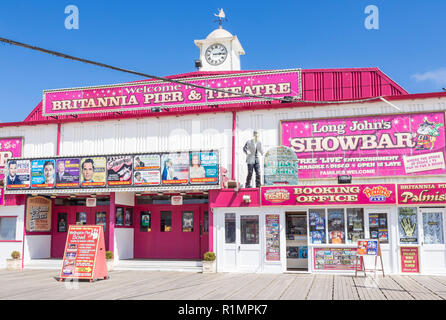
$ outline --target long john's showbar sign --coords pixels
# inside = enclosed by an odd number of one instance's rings
[[[261,96],[268,98],[291,96],[301,99],[301,69],[296,69],[284,70],[266,71],[193,78],[181,79],[185,84],[170,83],[162,81],[148,81],[102,86],[51,90],[45,90],[43,94],[43,116],[50,116],[92,113],[115,112],[150,109],[154,107],[173,108],[236,103],[261,101],[266,99],[244,96],[239,94]],[[218,91],[196,87],[191,85],[220,89],[227,92]]]

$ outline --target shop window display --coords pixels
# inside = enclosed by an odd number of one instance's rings
[[[241,244],[259,244],[259,217],[256,215],[242,215],[241,217],[240,215],[241,227]]]
[[[102,225],[104,233],[106,232],[106,212],[96,212],[96,225]]]
[[[358,240],[364,238],[364,212],[362,208],[347,208],[347,240],[349,244],[353,243],[357,243]]]
[[[236,237],[236,228],[235,213],[226,213],[225,216],[225,243],[230,244],[235,243]]]
[[[58,213],[57,218],[57,232],[67,232],[67,213]]]
[[[403,207],[398,209],[399,210],[398,215],[398,225],[400,244],[418,244],[418,233],[417,212],[417,208],[407,207]]]
[[[140,214],[140,231],[143,232],[150,232],[151,230],[151,212],[149,211],[141,211]]]
[[[423,224],[424,242],[427,244],[444,244],[443,231],[443,221],[441,212],[430,212],[428,213],[423,213]]]
[[[171,231],[172,223],[172,215],[171,211],[163,211],[161,212],[160,231],[163,232],[169,232]]]
[[[325,225],[325,209],[310,209],[309,212],[309,226],[311,243],[316,244],[325,244],[326,242]]]
[[[182,231],[185,232],[193,232],[193,212],[187,211],[183,211],[182,214]]]
[[[328,209],[328,235],[330,244],[341,244],[345,243],[345,232],[344,213],[344,209]]]
[[[385,213],[370,213],[369,216],[369,230],[370,238],[373,239],[379,239],[380,243],[389,243],[388,234],[388,227],[387,214]]]
[[[87,213],[85,212],[77,212],[76,215],[76,225],[86,225],[87,223]]]
[[[203,231],[204,233],[208,233],[209,231],[209,216],[208,211],[205,211],[204,214],[204,224]]]

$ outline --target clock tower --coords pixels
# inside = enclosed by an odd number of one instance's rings
[[[245,53],[237,37],[221,27],[221,23],[224,16],[223,10],[221,10],[218,16],[220,24],[218,29],[216,29],[209,34],[206,39],[200,40],[194,40],[195,45],[200,49],[200,58],[202,66],[198,71],[236,71],[241,70],[240,59],[240,55],[244,55]]]

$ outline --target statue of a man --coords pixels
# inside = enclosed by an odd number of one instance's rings
[[[254,130],[253,134],[253,138],[247,141],[244,146],[243,150],[246,155],[246,160],[248,169],[248,173],[245,186],[247,188],[251,188],[251,181],[252,177],[253,169],[255,170],[256,178],[256,187],[259,188],[261,183],[259,157],[258,158],[259,152],[263,157],[263,152],[261,143],[258,138],[258,132]]]

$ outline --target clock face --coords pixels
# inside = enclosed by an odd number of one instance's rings
[[[206,49],[205,56],[207,62],[212,65],[219,65],[223,63],[226,59],[228,54],[227,50],[225,46],[219,43],[217,43],[210,46]]]

